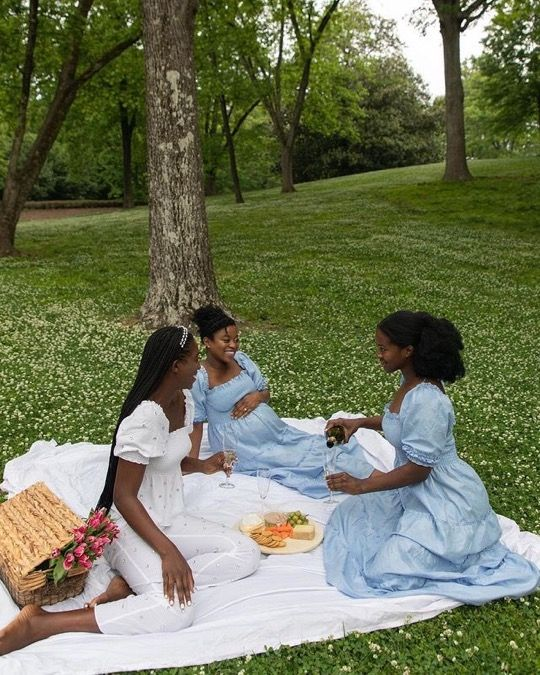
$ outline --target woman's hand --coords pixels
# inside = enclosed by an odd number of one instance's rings
[[[244,417],[251,413],[262,401],[263,399],[261,395],[262,392],[256,391],[247,394],[238,401],[232,409],[231,416],[234,419],[239,419]]]
[[[181,609],[191,605],[191,596],[195,587],[193,575],[190,567],[185,559],[173,543],[171,547],[167,552],[161,556],[162,562],[163,588],[165,596],[172,606],[175,601],[175,592],[179,601]]]
[[[332,492],[342,492],[353,495],[362,493],[362,489],[363,479],[356,478],[345,472],[334,474],[327,476],[326,481],[329,488]]]
[[[345,442],[347,443],[352,435],[362,426],[362,418],[358,419],[342,418],[334,418],[329,420],[328,420],[325,426],[325,431],[334,426],[342,426],[345,432]]]
[[[211,474],[215,473],[219,471],[225,471],[224,465],[225,461],[225,455],[223,451],[221,451],[212,455],[206,459],[202,461],[202,472],[206,474]]]

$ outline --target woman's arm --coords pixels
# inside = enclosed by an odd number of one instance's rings
[[[131,528],[159,555],[162,561],[164,592],[170,603],[174,603],[176,590],[180,602],[190,602],[192,592],[194,588],[194,580],[188,564],[175,545],[158,527],[152,519],[139,499],[138,494],[146,469],[145,465],[127,461],[119,458],[113,497],[115,506]]]
[[[346,473],[338,473],[327,477],[327,483],[329,488],[333,491],[340,491],[349,494],[361,494],[379,491],[389,490],[419,483],[427,479],[431,471],[431,468],[409,462],[397,468],[385,473],[377,471],[364,479],[356,478]]]
[[[203,422],[197,422],[193,424],[193,430],[190,435],[191,443],[191,449],[189,453],[189,457],[197,459],[199,457],[202,438],[203,432]]]
[[[196,473],[212,474],[218,471],[224,470],[224,466],[225,456],[223,451],[221,451],[212,455],[203,461],[197,457],[192,457],[191,454],[184,458],[181,463],[181,469],[183,474]]]
[[[381,414],[376,416],[366,417],[358,419],[359,424],[358,429],[363,428],[378,431],[382,431],[382,421],[383,417]]]
[[[361,428],[364,428],[378,431],[382,430],[382,416],[372,416],[374,417],[352,418],[333,418],[327,421],[325,427],[325,431],[334,426],[340,426],[344,428],[345,432],[345,441],[348,442],[353,434]]]

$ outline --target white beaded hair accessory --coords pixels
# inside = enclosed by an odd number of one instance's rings
[[[182,330],[182,334],[180,338],[180,349],[183,349],[186,343],[188,336],[189,332],[187,328],[184,326],[180,326],[178,327]]]

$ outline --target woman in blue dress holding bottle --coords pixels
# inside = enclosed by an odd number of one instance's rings
[[[232,441],[238,459],[234,471],[254,475],[258,469],[269,469],[274,480],[314,498],[328,497],[328,490],[324,477],[324,464],[326,444],[324,435],[310,434],[285,424],[268,404],[270,396],[267,382],[256,364],[244,353],[238,350],[239,338],[235,321],[218,307],[206,306],[196,312],[193,319],[198,328],[207,355],[200,368],[192,392],[195,404],[194,431],[192,435],[193,456],[198,456],[202,434],[202,422],[208,421],[208,441],[212,452],[221,451],[224,442]],[[366,459],[362,446],[354,438],[337,449],[336,467],[366,478],[374,471]]]
[[[343,426],[348,437],[361,427],[382,430],[396,452],[395,469],[365,478],[346,472],[337,473],[327,478],[330,489],[353,495],[336,508],[325,530],[324,553],[327,581],[352,597],[424,594],[443,595],[465,603],[480,604],[504,596],[516,597],[534,591],[540,580],[539,568],[500,544],[501,530],[482,481],[473,469],[457,456],[453,432],[455,420],[452,404],[445,392],[445,385],[463,376],[465,371],[460,353],[463,347],[460,334],[450,322],[422,312],[401,311],[390,315],[379,324],[375,336],[379,361],[386,372],[402,371],[401,384],[381,417],[333,420]]]

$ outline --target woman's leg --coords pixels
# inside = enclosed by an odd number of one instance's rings
[[[83,609],[52,613],[46,611],[35,605],[26,605],[19,614],[10,624],[0,631],[0,655],[4,655],[38,641],[57,634],[68,632],[85,632],[100,633],[93,609]]]
[[[108,634],[140,634],[150,632],[162,632],[179,630],[190,625],[194,617],[194,605],[181,608],[177,601],[171,607],[164,596],[161,559],[130,527],[124,527],[120,536],[109,548],[107,557],[112,567],[117,570],[135,594],[120,600],[96,606],[96,620],[101,632]],[[196,585],[199,588],[228,583],[252,574],[259,565],[260,550],[254,542],[244,535],[222,525],[187,515],[181,515],[173,525],[164,529],[165,534],[173,541],[192,569]],[[196,604],[196,595],[191,601]]]
[[[176,520],[173,526],[167,529],[166,533],[185,557],[192,570],[197,588],[210,587],[232,582],[250,575],[257,569],[260,561],[260,549],[250,538],[240,532],[220,524],[186,514]]]
[[[0,656],[47,637],[64,632],[101,632],[107,634],[140,634],[154,632],[176,631],[191,625],[194,617],[194,606],[181,609],[178,602],[171,606],[163,593],[161,559],[130,527],[124,527],[119,538],[110,546],[107,556],[112,566],[121,576],[123,583],[115,582],[111,597],[120,595],[121,599],[84,609],[61,612],[48,612],[30,604],[0,633]],[[213,586],[237,580],[253,573],[259,564],[260,552],[256,544],[247,537],[224,526],[187,515],[181,517],[166,533],[177,546],[192,568],[197,586]],[[134,594],[123,597],[131,588]]]
[[[85,606],[93,608],[97,605],[115,601],[125,598],[134,593],[122,576],[116,575],[110,581],[106,590],[102,593],[92,598]]]
[[[119,537],[107,549],[106,557],[111,566],[121,577],[125,586],[115,601],[95,604],[96,621],[102,633],[111,634],[134,635],[148,633],[176,631],[191,625],[194,617],[193,607],[181,608],[178,600],[171,606],[164,595],[161,557],[128,526],[124,524]],[[125,596],[127,588],[130,592]]]

